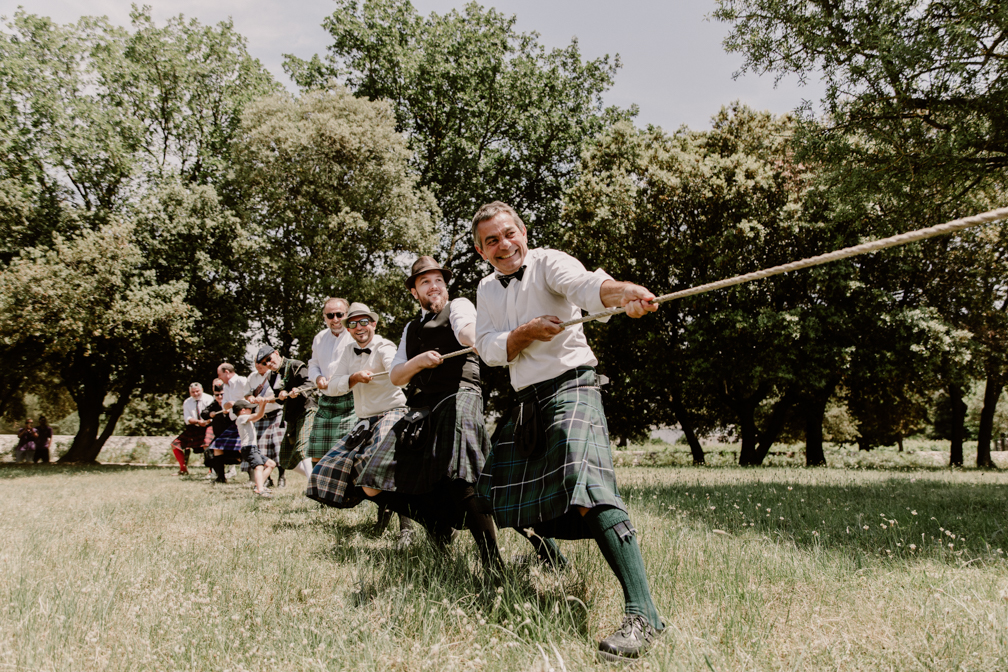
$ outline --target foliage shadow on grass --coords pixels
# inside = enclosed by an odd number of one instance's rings
[[[87,474],[128,472],[158,470],[164,470],[168,467],[160,466],[120,465],[109,465],[97,463],[91,464],[64,464],[50,463],[46,464],[0,463],[0,479],[10,479],[62,475],[70,476]]]
[[[908,560],[922,558],[958,565],[968,561],[1000,561],[1008,550],[1008,536],[1004,513],[1008,508],[1008,488],[999,483],[951,483],[928,479],[888,478],[869,484],[811,484],[784,478],[769,482],[753,481],[736,485],[621,486],[623,496],[635,507],[657,516],[672,517],[738,536],[766,535],[775,541],[790,541],[799,549],[825,548],[858,561],[866,556]]]

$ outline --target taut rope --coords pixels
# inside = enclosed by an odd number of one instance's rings
[[[955,220],[938,225],[905,233],[773,267],[705,284],[656,297],[651,303],[657,304],[704,293],[777,275],[829,263],[843,259],[944,235],[980,225],[1008,218],[1008,206],[976,215]],[[561,324],[562,328],[600,319],[625,312],[625,307],[615,307],[603,311],[567,321]],[[467,354],[474,350],[470,347],[442,355],[442,360]],[[388,372],[380,372],[374,376],[384,375]]]

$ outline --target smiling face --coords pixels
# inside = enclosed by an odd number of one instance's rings
[[[437,270],[431,270],[416,277],[414,287],[410,289],[411,294],[417,299],[423,309],[435,313],[440,313],[448,301],[448,292],[442,273]]]
[[[348,326],[351,336],[361,347],[365,347],[370,343],[373,338],[375,333],[376,323],[366,315],[358,315],[348,320]],[[361,322],[366,321],[366,326]]]
[[[333,335],[338,336],[342,334],[344,330],[342,322],[342,318],[348,310],[348,305],[340,299],[334,299],[327,302],[323,308],[323,318],[326,325],[330,330]],[[332,319],[328,315],[333,315]]]
[[[198,400],[202,394],[202,386],[190,386],[189,391],[191,398]]]
[[[496,270],[505,275],[513,273],[521,267],[528,252],[526,228],[516,223],[508,213],[502,212],[497,214],[492,218],[479,223],[477,230],[477,236],[480,242],[476,249],[483,259],[489,262]]]

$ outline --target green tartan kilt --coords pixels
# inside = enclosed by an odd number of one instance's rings
[[[425,494],[439,486],[445,478],[451,481],[460,479],[469,483],[476,483],[490,449],[489,438],[485,428],[482,393],[477,389],[462,387],[457,393],[447,396],[434,406],[427,420],[430,424],[430,437],[425,447],[407,448],[400,446],[397,437],[399,427],[394,427],[374,450],[357,481],[358,485],[408,494]]]
[[[308,444],[312,429],[314,418],[317,408],[306,408],[299,418],[286,422],[286,429],[281,444],[278,465],[285,469],[292,469],[305,459],[305,450]]]
[[[372,432],[366,441],[354,448],[347,448],[345,444],[346,436],[340,439],[336,444],[314,467],[308,481],[306,496],[325,505],[340,508],[351,508],[363,501],[364,495],[357,481],[366,463],[375,449],[392,430],[393,425],[407,413],[406,407],[397,407],[379,416],[368,418]]]
[[[354,412],[354,403],[352,393],[339,396],[321,396],[318,403],[318,409],[314,419],[305,457],[320,459],[326,455],[340,439],[350,432],[358,420]]]
[[[514,420],[508,419],[490,453],[476,488],[481,503],[494,517],[499,527],[525,528],[532,527],[542,536],[573,539],[591,537],[578,512],[578,507],[610,506],[626,510],[617,488],[607,426],[595,370],[591,367],[579,367],[550,380],[527,387],[518,394],[520,402],[535,398],[538,402],[541,423],[545,430],[545,446],[541,446],[528,458],[522,457],[513,446]]]

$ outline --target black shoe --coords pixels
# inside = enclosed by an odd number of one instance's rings
[[[279,488],[284,488],[286,485],[285,475],[281,475],[278,477],[277,486]]]
[[[597,654],[600,659],[611,661],[619,661],[631,658],[639,658],[649,650],[662,631],[656,630],[644,616],[636,614],[627,614],[618,630],[600,642]]]
[[[269,477],[265,483],[265,487],[270,488],[274,487],[274,483],[272,479],[272,477]]]
[[[222,483],[226,484],[227,483],[226,478],[217,478],[212,482],[217,483]]]

